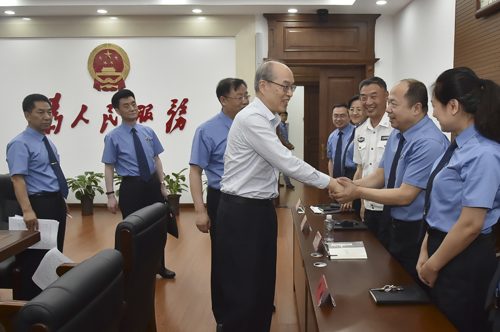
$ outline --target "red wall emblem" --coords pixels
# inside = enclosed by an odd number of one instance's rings
[[[88,70],[91,76],[94,80],[94,88],[99,91],[115,91],[125,89],[125,80],[127,77],[130,70],[130,62],[127,53],[120,47],[114,44],[107,43],[97,46],[91,53],[88,60]]]

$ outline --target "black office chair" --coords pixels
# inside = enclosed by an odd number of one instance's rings
[[[100,252],[94,256],[79,264],[46,288],[39,295],[29,302],[22,301],[0,302],[0,321],[7,331],[29,332],[114,332],[118,330],[119,322],[124,310],[124,301],[123,257],[119,252],[113,249],[108,249]],[[15,326],[11,321],[14,315]],[[16,308],[19,309],[16,316]]]
[[[15,215],[20,209],[19,203],[17,202],[12,181],[9,174],[0,174],[0,230],[8,230],[8,218]],[[0,263],[0,288],[10,289],[13,288],[13,274],[14,270],[17,266],[15,256],[13,256],[1,262]]]
[[[120,332],[156,332],[155,309],[154,305],[156,277],[157,272],[167,239],[167,217],[168,209],[166,205],[161,203],[156,203],[137,211],[118,224],[115,235],[115,248],[123,253],[124,261],[125,293],[126,311],[120,323]]]

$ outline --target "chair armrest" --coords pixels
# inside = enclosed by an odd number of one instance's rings
[[[60,277],[79,264],[77,263],[63,263],[56,268],[56,274]]]
[[[6,332],[15,332],[15,319],[19,311],[28,301],[4,301],[0,303],[0,323],[4,328]]]

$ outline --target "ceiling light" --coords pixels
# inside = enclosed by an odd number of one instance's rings
[[[387,1],[381,0],[379,1],[377,1],[376,4],[379,5],[383,5],[387,4]]]
[[[202,10],[200,9],[193,9],[192,12],[195,13],[202,13]]]
[[[6,14],[9,15],[13,15],[16,13],[13,11],[7,10],[3,12]]]
[[[297,9],[293,8],[287,10],[289,11],[287,12],[292,13],[296,13],[299,11]]]
[[[98,9],[97,12],[101,14],[106,14],[107,12],[107,10],[103,9]]]
[[[204,20],[207,18],[205,17],[198,17],[199,20]]]
[[[117,20],[117,17],[108,17],[112,20]]]
[[[24,20],[29,21],[32,19],[30,18],[24,17],[26,18],[21,18]]]

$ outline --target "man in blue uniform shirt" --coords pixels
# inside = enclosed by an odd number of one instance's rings
[[[139,112],[134,93],[126,88],[114,94],[112,98],[112,104],[115,110],[122,119],[122,124],[107,134],[105,138],[105,145],[102,160],[105,165],[105,180],[108,200],[107,205],[109,211],[115,214],[119,205],[124,219],[129,215],[140,209],[157,202],[163,202],[168,195],[163,178],[163,168],[159,156],[164,150],[157,136],[151,128],[136,123]],[[118,204],[113,188],[114,169],[123,179],[120,186],[120,199]],[[164,278],[174,278],[176,273],[164,268],[164,257],[162,265],[159,270],[159,274]]]
[[[287,123],[286,122],[288,118],[288,114],[289,113],[285,112],[280,114],[281,122],[280,122],[278,127],[277,128],[277,134],[282,144],[290,150],[294,150],[294,145],[289,142],[289,124]],[[295,189],[295,187],[291,182],[290,178],[287,175],[283,174],[283,178],[285,182],[287,188],[291,189]],[[280,183],[279,186],[281,187],[284,185]]]
[[[428,105],[427,89],[424,84],[416,80],[409,79],[401,81],[394,86],[389,95],[389,104],[386,111],[392,126],[395,130],[391,133],[378,168],[376,172],[362,179],[352,182],[345,178],[339,179],[339,183],[347,187],[343,192],[333,196],[341,202],[346,202],[356,198],[368,199],[385,205],[384,210],[391,222],[389,251],[401,264],[415,280],[419,280],[416,271],[416,265],[419,255],[421,244],[419,237],[424,207],[425,191],[431,168],[436,159],[446,150],[450,143],[446,137],[427,115]]]
[[[328,139],[327,146],[327,151],[328,165],[329,175],[334,178],[340,177],[343,174],[344,152],[355,127],[350,122],[348,107],[347,103],[337,103],[332,108],[332,118],[333,124],[338,128],[332,132]],[[355,168],[358,166],[351,160],[346,160],[346,167]]]
[[[25,98],[22,105],[25,117],[28,122],[26,130],[14,138],[7,146],[7,161],[16,196],[22,210],[18,213],[23,215],[26,226],[29,230],[38,230],[38,219],[53,219],[59,222],[57,242],[57,249],[62,252],[66,225],[67,206],[65,202],[68,192],[67,184],[59,164],[59,155],[55,146],[45,135],[45,130],[49,129],[53,119],[50,101],[45,95],[33,94]],[[34,249],[23,252],[16,257],[21,266],[21,292],[18,299],[30,300],[39,294],[42,290],[30,279],[47,251]]]
[[[197,128],[193,140],[190,163],[190,187],[196,214],[196,225],[201,232],[206,233],[210,231],[212,260],[211,275],[211,286],[212,308],[215,319],[218,324],[222,323],[221,315],[223,311],[220,287],[220,283],[215,273],[215,255],[217,211],[220,198],[220,182],[224,169],[223,158],[226,148],[227,136],[234,118],[238,112],[248,105],[250,96],[247,90],[247,85],[243,80],[235,78],[227,78],[220,81],[216,89],[216,95],[222,106],[222,110],[218,114],[202,124]],[[207,197],[207,210],[203,201],[202,174],[204,169],[208,179]]]

